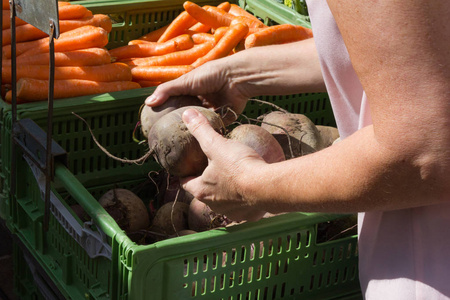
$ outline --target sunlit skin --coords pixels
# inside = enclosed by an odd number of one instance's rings
[[[329,5],[344,39],[354,68],[368,97],[374,124],[361,129],[339,143],[316,153],[285,162],[267,164],[251,149],[235,142],[227,140],[213,131],[204,118],[193,111],[184,113],[184,120],[209,158],[209,165],[200,177],[183,179],[183,187],[199,199],[210,205],[212,209],[225,214],[231,209],[261,209],[272,212],[293,211],[350,212],[399,209],[433,204],[448,201],[450,193],[450,94],[448,86],[450,79],[450,49],[448,45],[450,26],[447,20],[450,13],[450,1],[405,0],[395,1],[371,1],[329,0]],[[288,94],[302,92],[317,92],[325,90],[314,43],[312,39],[291,44],[250,49],[207,64],[173,81],[160,85],[146,104],[158,105],[171,95],[185,94],[200,95],[209,105],[220,106],[229,102],[238,111],[242,111],[248,98],[263,94]]]

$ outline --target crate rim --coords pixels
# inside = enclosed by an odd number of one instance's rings
[[[315,224],[332,220],[349,214],[312,213],[302,212],[294,212],[286,213],[267,218],[262,219],[256,222],[247,222],[232,226],[224,227],[202,232],[198,232],[195,236],[196,242],[192,246],[192,236],[187,235],[156,242],[148,245],[139,245],[131,241],[127,235],[107,213],[97,201],[82,184],[80,184],[67,168],[59,162],[55,167],[55,174],[61,181],[64,188],[73,193],[75,199],[83,208],[94,221],[95,224],[106,234],[111,238],[115,239],[121,244],[127,243],[129,249],[136,253],[140,251],[145,251],[149,248],[168,248],[178,247],[180,243],[190,245],[190,250],[200,250],[204,245],[198,241],[208,241],[210,247],[223,245],[223,241],[222,237],[226,235],[229,242],[236,242],[241,240],[238,234],[251,235],[256,238],[272,233],[279,232],[280,227],[287,228],[291,228],[300,223],[304,226],[312,226]]]

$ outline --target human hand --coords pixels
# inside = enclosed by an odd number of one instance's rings
[[[255,221],[261,218],[265,212],[260,210],[256,207],[257,203],[249,203],[246,198],[244,189],[245,185],[252,183],[246,178],[253,178],[252,170],[255,171],[262,167],[266,162],[251,148],[239,142],[227,139],[222,136],[211,127],[208,121],[203,115],[192,109],[188,109],[184,113],[182,117],[187,127],[191,133],[198,141],[203,151],[208,158],[208,165],[201,176],[181,178],[182,187],[196,198],[210,206],[213,211],[225,215],[235,221]]]
[[[244,109],[249,96],[245,94],[245,90],[242,90],[234,84],[229,71],[233,64],[232,62],[227,63],[227,58],[216,60],[207,63],[174,80],[160,84],[150,96],[145,100],[145,104],[149,106],[157,106],[162,104],[171,96],[187,95],[198,96],[203,102],[203,106],[217,110],[223,115],[223,112],[226,112],[228,107],[233,111],[227,112],[233,116],[240,114]]]

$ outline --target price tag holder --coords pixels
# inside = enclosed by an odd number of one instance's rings
[[[58,0],[9,0],[11,8],[11,24],[13,24],[14,17],[17,17],[46,33],[49,37],[49,78],[48,82],[49,90],[48,103],[46,157],[46,164],[44,168],[45,180],[44,200],[45,200],[44,220],[42,229],[45,236],[49,226],[51,181],[53,176],[52,145],[53,104],[55,63],[54,52],[54,39],[58,39],[60,35]],[[16,117],[16,73],[16,58],[14,54],[11,59],[13,100],[13,106],[12,110],[13,118],[13,128],[17,126]],[[14,195],[16,186],[15,179],[16,171],[15,158],[14,141],[12,147],[11,177],[13,178],[11,182],[11,190]],[[15,37],[13,37],[11,45],[12,53],[15,53]],[[15,26],[12,26],[12,34],[15,35]],[[16,140],[17,136],[13,135],[13,139]]]
[[[14,4],[17,17],[30,24],[36,27],[50,36],[52,36],[52,25],[53,27],[53,37],[57,39],[60,33],[59,27],[59,23],[58,4],[57,0],[14,0]]]

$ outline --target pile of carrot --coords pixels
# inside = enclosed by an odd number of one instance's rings
[[[55,56],[55,70],[54,95],[55,99],[118,91],[157,85],[176,78],[212,60],[218,59],[253,47],[294,42],[312,37],[312,32],[309,28],[287,24],[267,26],[260,20],[237,5],[224,2],[216,6],[209,5],[201,6],[186,0],[183,5],[184,10],[170,23],[137,39],[129,41],[127,45],[107,50],[108,35],[112,28],[112,22],[109,16],[101,14],[94,14],[84,6],[68,2],[58,1],[60,37],[54,40]],[[48,96],[49,54],[49,38],[47,34],[16,17],[17,103],[46,100]],[[9,0],[2,0],[3,8],[2,68],[2,96],[6,101],[11,102],[11,38]]]
[[[112,22],[108,15],[94,14],[84,6],[60,1],[58,5],[60,32],[60,37],[54,40],[55,56],[55,70],[54,95],[55,99],[80,96],[124,90],[140,88],[139,84],[133,82],[130,67],[124,63],[114,62],[109,52],[105,47],[108,42],[108,35],[112,29]],[[16,68],[17,90],[17,103],[45,100],[48,96],[49,60],[49,38],[47,34],[16,17]],[[7,93],[1,96],[10,103],[12,93],[10,89],[11,79],[11,42],[10,15],[8,1],[3,0],[3,21],[2,28],[3,32],[2,47],[2,90]]]
[[[128,45],[109,50],[110,54],[116,61],[125,63],[131,67],[133,80],[143,86],[153,86],[176,78],[211,60],[218,59],[249,48],[275,44],[289,43],[313,37],[311,29],[296,25],[287,24],[268,26],[254,16],[237,5],[224,2],[216,6],[207,5],[202,7],[190,1],[185,1],[183,5],[184,9],[172,22],[135,40],[129,41]]]

